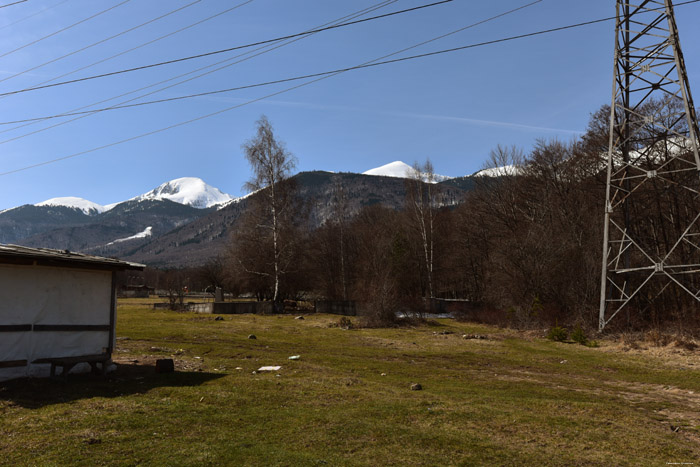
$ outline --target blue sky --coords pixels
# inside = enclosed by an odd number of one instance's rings
[[[516,145],[528,151],[538,138],[569,140],[585,130],[590,114],[610,101],[613,64],[614,22],[607,23],[380,67],[349,72],[262,100],[251,102],[299,83],[290,83],[168,103],[105,112],[36,133],[67,118],[21,127],[0,124],[0,173],[105,146],[235,106],[241,106],[206,119],[37,168],[0,176],[0,210],[59,196],[79,196],[101,204],[124,200],[177,177],[196,176],[234,196],[243,195],[242,186],[250,174],[240,146],[255,133],[255,121],[264,113],[274,125],[277,135],[299,159],[298,169],[361,172],[399,159],[410,164],[430,157],[438,173],[453,176],[470,174],[482,167],[495,145]],[[0,93],[24,89],[106,59],[235,6],[246,0],[127,0],[29,0],[0,11]],[[533,0],[455,0],[444,5],[317,34],[202,77],[140,99],[151,100],[228,88],[357,65],[527,4]],[[376,4],[380,0],[253,0],[234,10],[166,38],[59,79],[73,79],[259,41],[311,29]],[[179,81],[189,76],[115,99],[119,96],[244,53],[247,49],[176,64],[74,84],[0,97],[0,122],[57,114],[103,101],[97,108],[112,105]],[[450,48],[611,16],[616,12],[614,0],[543,0],[517,12],[404,53],[398,57]],[[698,94],[700,70],[700,3],[677,7],[678,23],[692,88]],[[431,1],[396,0],[368,16],[419,6]],[[149,24],[61,59],[56,59],[180,8],[185,8]],[[113,9],[62,32],[56,32],[115,5]]]

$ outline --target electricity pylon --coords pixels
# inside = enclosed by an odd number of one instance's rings
[[[698,151],[698,123],[690,89],[671,0],[617,0],[615,66],[611,112],[609,149],[607,157],[607,180],[599,326],[600,332],[623,309],[630,313],[659,313],[696,305],[700,300],[700,159]]]

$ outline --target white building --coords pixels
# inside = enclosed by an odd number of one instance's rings
[[[67,372],[77,363],[89,363],[96,369],[104,369],[110,362],[115,343],[116,303],[115,271],[130,269],[143,270],[144,265],[58,250],[40,249],[11,245],[0,245],[0,381],[25,376],[47,376],[57,367]]]

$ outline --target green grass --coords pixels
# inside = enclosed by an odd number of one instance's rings
[[[609,344],[594,348],[523,337],[514,332],[445,320],[438,325],[399,329],[343,329],[328,326],[339,317],[307,315],[305,321],[289,316],[227,316],[220,322],[212,316],[156,311],[127,300],[118,310],[118,370],[106,378],[73,374],[68,382],[29,379],[0,384],[0,464],[21,465],[565,465],[664,465],[668,462],[696,462],[700,455],[700,377],[697,370],[668,358],[614,352]],[[155,374],[152,363],[158,358],[174,358],[177,372],[173,374]],[[278,373],[252,373],[263,365],[282,365]],[[462,340],[461,334],[487,334],[488,340]],[[423,391],[410,391],[411,382],[421,383]],[[290,355],[301,355],[300,361],[287,360]],[[692,353],[683,361],[693,361]]]

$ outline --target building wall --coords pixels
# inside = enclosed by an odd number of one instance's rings
[[[8,326],[95,325],[109,326],[110,322],[112,272],[106,271],[30,266],[0,265],[0,326]],[[109,345],[109,330],[53,330],[47,331],[28,330],[19,332],[0,332],[0,362],[19,360],[33,361],[40,358],[77,356],[103,353]],[[0,380],[21,376],[42,376],[49,373],[49,365],[30,365],[26,367],[12,368],[0,368]]]

